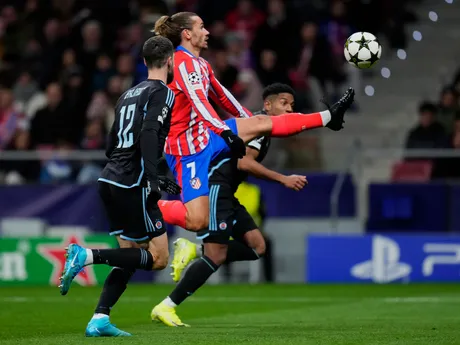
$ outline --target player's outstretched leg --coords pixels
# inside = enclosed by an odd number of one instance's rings
[[[154,267],[155,261],[151,252],[141,248],[128,248],[106,249],[87,249],[75,244],[70,244],[66,252],[66,259],[63,273],[61,277],[60,291],[61,295],[66,295],[70,288],[72,282],[79,272],[81,272],[85,266],[92,264],[105,264],[114,267],[119,267],[129,269],[142,269],[146,270],[161,269],[165,267]]]
[[[236,119],[238,134],[246,143],[261,135],[269,135],[275,137],[288,137],[312,128],[327,127],[334,131],[340,131],[343,127],[345,113],[350,107],[354,100],[355,91],[350,87],[344,94],[341,99],[324,111],[317,113],[307,114],[293,113],[276,116],[255,116],[250,118]]]

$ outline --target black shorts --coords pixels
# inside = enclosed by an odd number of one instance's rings
[[[166,230],[162,215],[155,199],[148,196],[146,188],[139,187],[127,188],[121,188],[105,182],[98,182],[99,186],[99,190],[110,225],[110,235],[119,235],[123,239],[139,242],[143,242],[164,234]]]
[[[206,243],[214,243],[227,244],[230,237],[242,242],[244,234],[250,231],[258,228],[253,219],[247,211],[245,207],[235,198],[233,191],[229,187],[221,185],[210,185],[209,204],[210,212],[208,229],[200,231],[196,237]]]

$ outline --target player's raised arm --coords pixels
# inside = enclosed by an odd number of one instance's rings
[[[229,128],[221,118],[220,118],[207,99],[203,83],[201,79],[201,75],[199,63],[192,59],[187,59],[178,66],[179,75],[176,80],[182,90],[190,101],[193,108],[200,119],[204,121],[208,128],[219,135],[224,131],[229,130]]]
[[[245,118],[253,116],[253,114],[239,103],[235,98],[217,79],[209,64],[208,65],[208,69],[210,72],[210,82],[211,86],[210,91],[210,96],[212,100],[226,111],[235,117],[240,117]]]

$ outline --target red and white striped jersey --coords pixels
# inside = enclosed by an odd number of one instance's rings
[[[167,86],[175,93],[175,102],[172,113],[170,130],[165,145],[165,153],[182,156],[191,155],[199,152],[207,146],[209,139],[209,129],[219,135],[229,128],[218,115],[209,102],[208,96],[226,111],[235,117],[251,117],[252,113],[245,109],[215,77],[210,65],[204,58],[196,57],[184,48],[179,45],[174,58],[174,80]]]

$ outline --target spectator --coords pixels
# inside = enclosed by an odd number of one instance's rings
[[[47,21],[43,30],[42,37],[40,37],[40,44],[42,48],[41,63],[42,67],[39,81],[41,86],[44,87],[54,80],[57,75],[65,44],[61,36],[60,29],[61,22],[56,18],[52,18]]]
[[[275,53],[277,64],[281,70],[287,71],[287,68],[291,66],[295,63],[296,54],[292,54],[295,52],[296,39],[299,31],[295,18],[288,18],[285,3],[281,0],[268,0],[267,17],[263,25],[259,29],[256,34],[252,46],[252,50],[255,57],[259,58],[264,50],[270,50]]]
[[[33,79],[31,75],[28,71],[23,71],[20,75],[15,84],[13,88],[13,92],[14,100],[20,105],[21,109],[25,109],[26,106],[31,99],[39,90],[37,82]]]
[[[317,110],[318,100],[322,98],[326,93],[326,85],[329,80],[337,80],[339,72],[334,70],[334,66],[328,43],[325,38],[319,35],[317,23],[310,22],[305,22],[301,29],[301,38],[299,50],[299,55],[297,64],[290,74],[291,79],[297,91],[306,98],[309,111]],[[324,68],[325,65],[332,66],[329,68]]]
[[[290,84],[287,75],[281,68],[277,63],[278,56],[275,51],[269,50],[263,50],[260,56],[260,66],[257,70],[257,75],[262,85],[265,86],[277,82],[281,83]]]
[[[443,127],[436,119],[436,114],[437,110],[436,105],[424,101],[419,108],[419,123],[414,128],[409,131],[406,142],[406,149],[426,149],[441,148],[446,146],[447,139],[446,138],[446,133]],[[420,157],[416,159],[424,159]]]
[[[456,157],[440,158],[434,160],[432,175],[433,179],[460,179],[460,157]],[[447,148],[454,149],[460,154],[460,131],[456,130],[450,138]],[[460,120],[457,120],[455,127],[460,128]]]
[[[459,109],[458,102],[459,98],[457,93],[454,88],[450,87],[446,87],[441,94],[440,102],[438,112],[438,120],[443,126],[447,134],[452,132],[456,113]]]
[[[12,91],[8,89],[1,89],[0,92],[0,150],[6,149],[11,146],[19,130],[27,130],[27,122],[23,115],[17,111],[14,106],[14,100]]]
[[[255,7],[251,0],[238,0],[237,8],[228,13],[226,17],[226,23],[229,30],[241,33],[243,36],[246,47],[250,45],[257,30],[264,22],[265,16],[263,12]]]
[[[232,91],[237,81],[238,75],[238,70],[234,66],[230,65],[228,61],[228,57],[225,50],[221,49],[215,52],[214,57],[213,70],[217,78],[221,83],[223,85],[228,89]]]
[[[92,86],[93,91],[97,91],[106,89],[109,79],[115,74],[115,70],[113,68],[113,64],[111,58],[106,54],[102,54],[98,56],[96,64],[96,69],[93,78],[93,88]]]
[[[32,146],[37,149],[43,146],[52,147],[56,146],[60,140],[72,143],[75,143],[77,139],[75,134],[78,129],[73,126],[74,121],[69,105],[63,101],[61,86],[56,83],[52,83],[46,88],[47,105],[36,113],[31,123],[30,131]]]
[[[100,120],[96,119],[89,122],[85,130],[85,134],[83,139],[81,143],[81,149],[88,150],[105,150],[105,135],[103,126]],[[78,174],[77,178],[77,182],[83,184],[95,182],[99,176],[102,168],[105,162],[84,162],[82,167]]]

